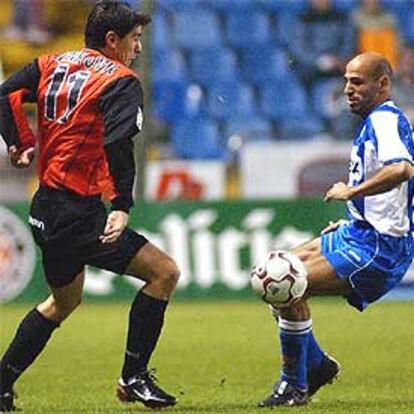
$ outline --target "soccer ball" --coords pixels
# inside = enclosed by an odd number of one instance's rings
[[[285,308],[299,301],[305,292],[307,285],[307,271],[302,261],[294,254],[282,251],[271,251],[263,263],[253,268],[251,274],[251,285],[254,293],[267,303],[277,308]]]

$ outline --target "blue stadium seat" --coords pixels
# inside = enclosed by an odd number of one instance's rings
[[[219,46],[222,42],[222,35],[221,35],[219,22],[216,14],[200,6],[198,9],[185,10],[178,12],[173,16],[174,23],[173,27],[175,40],[178,47],[189,49],[204,48],[214,45]]]
[[[253,116],[256,112],[256,105],[255,105],[253,92],[250,86],[232,81],[234,82],[224,82],[215,84],[210,87],[208,91],[208,95],[207,110],[210,115],[219,120],[229,119],[233,117]]]
[[[290,75],[290,71],[288,57],[285,51],[272,45],[266,45],[261,47],[248,48],[241,53],[241,66],[244,77],[250,82],[256,84],[270,81],[276,78],[283,78]]]
[[[267,118],[262,117],[258,116],[252,117],[246,117],[242,118],[230,119],[225,125],[224,134],[227,139],[233,135],[238,135],[242,137],[244,141],[269,141],[272,137],[272,125],[271,121]]]
[[[167,49],[171,48],[172,44],[172,35],[170,29],[170,25],[167,18],[166,13],[159,12],[154,14],[153,18],[152,37],[152,48],[159,49]]]
[[[345,98],[343,94],[343,89],[344,83],[342,79],[335,78],[331,79],[323,80],[316,82],[311,93],[312,102],[312,106],[317,114],[325,119],[329,119],[335,116],[336,112],[334,107],[335,103],[340,101],[338,100],[345,102]]]
[[[404,42],[409,46],[413,48],[414,46],[414,2],[404,2],[399,10],[394,10],[399,22],[399,26]]]
[[[277,43],[285,47],[288,47],[297,19],[297,13],[290,11],[281,11],[276,14],[277,23],[276,26],[276,39]]]
[[[333,0],[333,5],[335,9],[347,12],[350,12],[356,8],[357,8],[360,2],[357,0]]]
[[[264,114],[275,120],[279,120],[293,114],[301,115],[306,114],[308,107],[306,93],[303,86],[295,79],[291,78],[290,80],[286,79],[276,79],[269,83],[262,85],[260,93],[261,101],[261,108]]]
[[[205,0],[156,0],[155,3],[156,8],[160,10],[164,10],[170,12],[175,12],[185,10],[193,9],[204,6]]]
[[[186,159],[223,159],[226,154],[219,133],[216,123],[212,120],[200,118],[201,119],[185,120],[178,123],[173,127],[171,137],[173,150],[176,156]]]
[[[189,65],[191,77],[194,81],[204,85],[209,85],[215,82],[221,82],[235,80],[240,78],[240,73],[235,55],[232,50],[218,47],[210,47],[212,48],[194,50],[189,60]]]
[[[188,85],[187,83],[178,81],[170,81],[166,81],[154,83],[152,87],[152,104],[154,116],[160,120],[169,123],[174,123],[184,119],[200,116],[204,111],[204,98],[201,89],[194,85]]]
[[[294,114],[291,116],[284,118],[280,121],[280,133],[279,138],[283,140],[300,140],[313,139],[316,135],[325,133],[325,127],[322,121],[318,117],[313,114],[308,113],[306,114]]]
[[[267,14],[252,8],[248,8],[246,9],[237,9],[228,13],[226,17],[226,32],[228,43],[235,48],[243,48],[268,42],[271,40],[270,20]]]
[[[255,0],[266,10],[281,12],[285,11],[294,12],[300,12],[306,10],[309,6],[310,0]]]
[[[398,14],[407,12],[414,7],[414,2],[411,0],[381,0],[381,5],[386,9]]]
[[[183,57],[181,53],[176,49],[154,49],[151,57],[152,79],[154,82],[158,82],[168,80],[182,80],[186,78],[186,71],[185,62]]]
[[[238,9],[249,8],[250,8],[252,4],[252,0],[207,0],[208,4],[212,6],[215,9],[222,11],[227,11],[231,12]]]

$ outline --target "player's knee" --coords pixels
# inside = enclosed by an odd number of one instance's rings
[[[320,239],[316,239],[304,245],[292,250],[291,253],[296,255],[301,261],[305,262],[312,259],[317,257],[321,254]]]
[[[164,260],[162,264],[158,267],[156,277],[157,282],[169,288],[169,290],[173,290],[178,282],[180,274],[180,270],[174,260],[170,258]]]

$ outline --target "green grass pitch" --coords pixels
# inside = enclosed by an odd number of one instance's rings
[[[268,394],[279,373],[279,348],[276,328],[265,305],[255,301],[247,302],[172,302],[167,315],[165,328],[151,365],[156,367],[161,386],[177,395],[179,402],[176,408],[166,410],[172,413],[264,413],[270,410],[255,408],[257,402]],[[373,306],[361,314],[339,300],[311,301],[315,333],[323,347],[341,362],[343,369],[340,379],[330,386],[324,387],[308,406],[297,408],[281,408],[272,411],[303,413],[361,413],[365,414],[414,413],[414,302],[397,303],[385,302]],[[20,414],[31,413],[126,413],[151,411],[139,405],[123,405],[115,399],[115,387],[121,367],[128,309],[128,304],[96,304],[86,303],[57,331],[46,350],[17,384],[16,389],[20,397],[16,402]],[[0,309],[0,349],[2,353],[11,338],[19,321],[31,306],[3,305]]]

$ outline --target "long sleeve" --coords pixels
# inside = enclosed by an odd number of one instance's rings
[[[35,61],[13,75],[2,84],[0,86],[0,135],[8,147],[13,145],[19,148],[26,148],[35,145],[35,137],[29,126],[23,107],[23,102],[35,102],[37,89],[40,77],[40,72],[36,59]]]
[[[142,89],[139,80],[134,77],[127,77],[118,80],[109,86],[102,96],[99,104],[104,117],[105,133],[104,147],[108,164],[109,172],[112,182],[115,195],[111,200],[113,209],[127,211],[133,206],[133,187],[135,176],[134,147],[132,138],[141,131],[143,119],[143,98]]]

